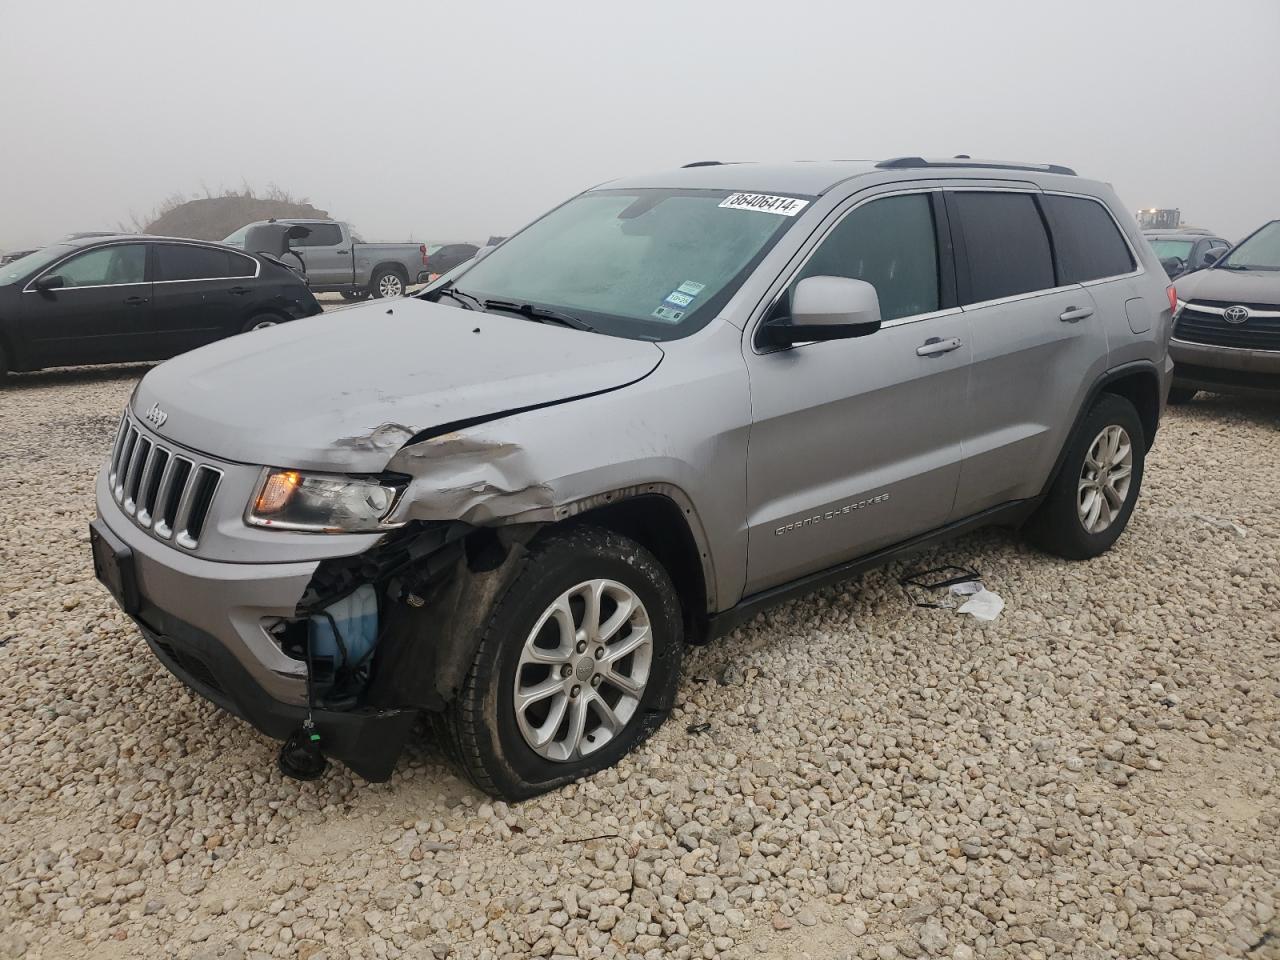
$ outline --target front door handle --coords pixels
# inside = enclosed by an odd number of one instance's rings
[[[916,349],[916,354],[921,357],[938,356],[955,350],[962,346],[962,341],[957,338],[942,339],[935,337],[929,339]]]
[[[250,292],[249,288],[242,286],[238,286],[230,288],[229,292],[234,295],[244,295]]]
[[[336,254],[341,255],[347,254],[349,251],[344,249],[340,249],[335,251]]]
[[[1062,322],[1074,323],[1092,316],[1094,312],[1093,308],[1089,307],[1080,307],[1070,306],[1062,313],[1059,318]]]
[[[125,305],[135,306],[144,305],[149,302],[149,298],[137,296],[134,296],[127,298],[123,301]]]

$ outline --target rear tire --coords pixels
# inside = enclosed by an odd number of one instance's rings
[[[345,301],[357,301],[362,300],[369,296],[369,290],[342,291],[340,295]]]
[[[260,314],[251,318],[242,329],[242,333],[247,333],[256,330],[265,329],[276,325],[283,321],[278,316],[271,314]]]
[[[582,526],[555,531],[531,546],[527,561],[492,609],[459,696],[439,719],[438,726],[447,747],[468,777],[483,791],[509,801],[531,797],[613,765],[653,733],[670,713],[679,676],[683,644],[681,604],[667,572],[651,553],[631,540],[604,529]]]
[[[391,298],[403,296],[407,285],[407,278],[399,271],[394,268],[386,267],[375,272],[371,279],[369,290],[369,295],[374,298]]]
[[[1170,405],[1183,405],[1191,402],[1200,391],[1189,387],[1171,386],[1166,403]]]
[[[1140,491],[1144,468],[1146,444],[1143,425],[1131,402],[1114,394],[1103,394],[1098,398],[1069,442],[1066,458],[1044,502],[1030,520],[1026,531],[1029,539],[1045,551],[1067,559],[1086,559],[1098,556],[1110,548],[1124,531]]]

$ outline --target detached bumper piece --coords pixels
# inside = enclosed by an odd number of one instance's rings
[[[303,725],[308,713],[306,706],[284,703],[271,698],[233,656],[216,639],[145,603],[135,619],[153,653],[173,674],[196,693],[247,722],[272,739],[286,740]],[[353,772],[371,782],[385,781],[390,777],[418,713],[412,709],[359,708],[346,711],[317,709],[311,714],[325,755],[346,765]]]

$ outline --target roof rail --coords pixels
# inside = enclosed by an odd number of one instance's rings
[[[687,163],[681,166],[683,168],[690,168],[720,165],[724,165],[725,161],[711,160],[703,160]]]
[[[882,169],[946,168],[970,168],[1008,170],[1021,170],[1051,173],[1072,176],[1076,176],[1075,170],[1065,166],[1054,164],[1031,164],[1014,162],[973,160],[963,157],[936,160],[932,160],[917,156],[904,156],[892,158],[878,162],[875,166]]]

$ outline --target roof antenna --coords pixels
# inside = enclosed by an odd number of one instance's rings
[[[955,159],[971,159],[971,156],[966,154],[958,154],[953,157]]]

